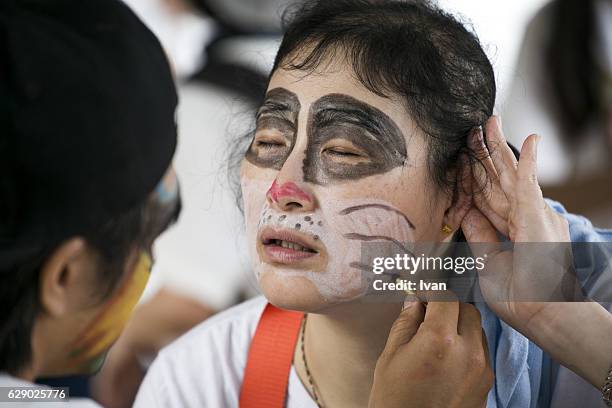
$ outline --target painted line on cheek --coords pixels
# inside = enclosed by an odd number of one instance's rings
[[[371,272],[371,267],[368,265],[361,262],[351,262],[350,261],[349,266],[353,268],[359,269],[366,272]]]
[[[385,241],[390,242],[394,244],[399,247],[402,251],[408,253],[411,257],[415,257],[413,253],[402,244],[402,243],[395,239],[387,236],[379,235],[366,235],[355,233],[349,233],[342,235],[346,238],[350,240],[357,240],[369,242],[370,241]]]
[[[411,229],[416,229],[413,223],[409,220],[407,216],[400,211],[392,207],[382,204],[361,204],[363,205],[358,205],[350,207],[344,209],[339,212],[340,215],[347,215],[351,213],[369,208],[377,208],[393,212],[401,216],[407,223]]]

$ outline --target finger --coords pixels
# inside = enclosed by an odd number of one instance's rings
[[[457,334],[457,328],[459,316],[459,303],[456,299],[452,301],[429,301],[426,308],[424,322],[427,328],[446,334]]]
[[[475,168],[476,173],[475,178],[479,181],[484,183],[487,179],[487,174],[489,178],[496,179],[497,177],[497,172],[490,155],[489,151],[484,142],[483,130],[481,126],[474,128],[468,140],[468,146],[475,156],[481,165]]]
[[[471,168],[469,158],[466,154],[461,154],[460,159],[460,167],[461,165],[460,173],[460,177],[459,181],[462,191],[471,197],[473,191],[472,184],[473,177],[471,173]]]
[[[508,218],[508,213],[509,205],[508,200],[503,192],[498,192],[497,188],[493,188],[490,193],[485,196],[477,194],[474,194],[474,205],[480,212],[483,215],[488,219],[495,229],[505,235],[508,235],[509,230],[507,216]]]
[[[458,325],[458,333],[466,338],[480,341],[482,336],[481,315],[477,308],[470,304],[462,303],[460,305]]]
[[[490,371],[491,363],[488,345],[486,336],[482,326],[481,316],[479,311],[474,305],[464,303],[460,305],[459,328],[458,327],[459,334],[469,349],[465,350],[473,358],[472,362],[482,369]],[[484,395],[486,395],[492,385],[493,377],[488,381],[484,380],[482,384]]]
[[[489,119],[485,125],[485,129],[486,133],[485,138],[495,166],[498,170],[501,168],[513,171],[517,169],[518,162],[503,133],[502,125],[499,116],[494,115]],[[498,147],[495,149],[492,147]]]
[[[495,243],[499,242],[495,228],[479,209],[472,207],[465,216],[462,221],[461,228],[468,243]]]
[[[497,171],[503,190],[510,199],[514,194],[514,185],[515,175],[518,163],[503,134],[500,119],[496,116],[492,116],[487,122],[485,126],[486,133],[485,138],[487,142],[492,161]]]
[[[484,143],[481,127],[474,129],[474,130],[468,141],[468,146],[474,153],[477,162],[472,165],[473,182],[472,190],[474,203],[478,208],[493,224],[497,229],[503,233],[507,233],[508,228],[506,218],[494,209],[500,210],[508,206],[508,200],[501,187],[499,178],[492,161],[488,150]]]
[[[478,196],[486,200],[486,198],[490,196],[490,190],[499,182],[497,172],[494,165],[488,150],[484,142],[482,127],[476,127],[472,132],[468,140],[468,147],[473,153],[476,161],[472,167],[472,171],[476,196]]]
[[[539,204],[542,197],[542,193],[537,180],[537,148],[540,138],[538,135],[532,134],[524,141],[521,150],[521,156],[519,161],[517,173],[518,179],[517,192],[519,196],[525,202],[536,204]]]
[[[403,345],[409,342],[417,332],[420,325],[424,319],[425,309],[422,303],[416,299],[417,298],[404,302],[404,307],[392,326],[383,352],[388,355],[392,355]]]
[[[461,226],[473,256],[485,258],[501,250],[501,245],[495,229],[484,215],[477,208],[472,208],[464,218]],[[486,269],[477,269],[478,273],[482,272]]]

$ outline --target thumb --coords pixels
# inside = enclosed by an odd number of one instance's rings
[[[397,319],[396,319],[391,328],[387,342],[383,353],[389,356],[393,355],[401,346],[409,342],[417,332],[420,325],[423,322],[425,314],[425,309],[423,305],[416,297],[409,295],[410,299],[406,300],[403,308]]]
[[[522,202],[538,207],[542,199],[542,192],[537,180],[537,147],[539,143],[540,136],[532,134],[525,140],[521,149],[520,159],[518,164],[517,173],[518,178],[517,189],[517,196],[523,198]]]

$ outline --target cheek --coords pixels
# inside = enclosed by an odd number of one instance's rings
[[[388,202],[377,198],[359,198],[347,197],[341,189],[331,186],[326,188],[320,187],[315,194],[319,200],[319,205],[315,211],[308,213],[279,213],[259,199],[245,200],[255,204],[248,209],[249,217],[247,224],[250,252],[255,274],[264,292],[270,301],[285,308],[307,310],[309,304],[315,307],[317,298],[328,304],[352,300],[364,294],[372,275],[367,265],[371,263],[363,250],[371,241],[387,243],[396,251],[401,251],[405,243],[414,241],[414,227],[408,216]],[[301,232],[317,238],[325,248],[319,259],[308,268],[296,268],[267,264],[256,250],[257,234],[260,228],[267,226],[282,229],[291,227],[299,223]],[[255,195],[264,188],[253,184],[244,186],[245,192],[250,191]]]
[[[67,361],[67,371],[77,373],[87,373],[96,372],[104,360],[104,355],[118,338],[125,327],[139,298],[142,294],[150,275],[151,261],[148,255],[142,254],[135,267],[126,277],[114,294],[103,303],[96,314],[91,320],[83,331],[73,343]]]
[[[329,188],[321,187],[317,194],[326,197],[326,201],[339,202],[350,200],[361,200],[384,203],[407,216],[415,227],[410,236],[411,241],[430,241],[436,238],[436,225],[441,225],[445,207],[442,200],[436,200],[435,192],[427,181],[424,167],[413,167],[410,166],[396,169],[383,175],[369,177],[360,181],[348,183]],[[367,222],[376,223],[376,218]],[[387,226],[392,229],[398,227],[393,225]]]
[[[372,275],[369,268],[364,272],[364,266],[370,263],[363,251],[364,243],[383,242],[394,247],[403,243],[427,240],[432,230],[433,220],[439,211],[430,207],[430,192],[425,189],[424,177],[415,167],[399,168],[383,175],[369,177],[362,180],[324,186],[312,185],[312,192],[317,197],[318,205],[315,211],[308,213],[281,213],[269,207],[266,202],[266,193],[277,174],[275,171],[265,170],[247,164],[242,167],[241,177],[248,245],[254,272],[265,294],[272,303],[291,309],[309,310],[310,306],[323,302],[327,304],[351,300],[361,296],[368,287],[368,280]],[[282,228],[290,228],[300,222],[301,231],[322,240],[328,254],[323,262],[308,270],[301,270],[270,265],[263,262],[256,249],[257,235],[260,228],[266,225]]]
[[[257,223],[262,209],[266,200],[266,194],[277,175],[278,171],[267,169],[263,169],[252,165],[244,160],[241,166],[240,177],[243,205],[245,216],[245,221],[247,229],[251,223]]]
[[[266,194],[278,172],[267,170],[263,170],[244,162],[241,169],[241,186],[246,232],[246,236],[249,253],[255,275],[258,279],[261,272],[261,265],[256,250],[256,240],[263,209],[266,205]]]

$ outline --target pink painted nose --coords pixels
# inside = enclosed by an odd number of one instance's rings
[[[279,210],[288,211],[292,209],[296,209],[311,210],[314,202],[312,195],[305,191],[296,184],[292,182],[286,182],[282,184],[278,184],[275,179],[267,193],[267,197],[271,205],[277,206]]]

